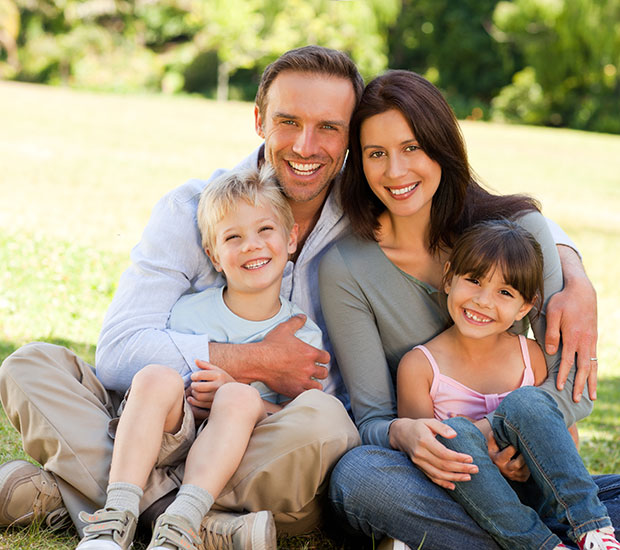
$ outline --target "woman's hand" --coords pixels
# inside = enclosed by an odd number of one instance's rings
[[[436,439],[437,434],[447,438],[452,438],[456,436],[456,432],[447,425],[435,419],[418,419],[400,418],[391,423],[389,435],[392,447],[406,453],[415,465],[419,467],[433,482],[446,489],[453,490],[455,481],[467,481],[471,479],[471,474],[478,473],[478,468],[474,464],[471,456],[453,451],[447,448]]]
[[[225,371],[214,365],[205,361],[196,360],[196,365],[202,370],[192,373],[191,378],[192,381],[187,392],[187,398],[188,402],[192,407],[197,418],[204,418],[208,417],[208,412],[204,409],[209,409],[213,401],[216,391],[224,384],[230,382],[235,382],[235,379]]]

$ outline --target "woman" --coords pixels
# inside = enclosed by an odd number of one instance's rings
[[[354,527],[378,538],[388,536],[403,540],[413,549],[426,537],[424,547],[494,549],[496,545],[442,489],[477,472],[469,456],[447,450],[434,436],[447,434],[447,426],[435,420],[396,419],[395,374],[400,358],[415,345],[424,343],[445,329],[449,321],[444,294],[439,290],[444,263],[456,235],[477,221],[499,217],[514,218],[537,238],[545,257],[545,295],[548,299],[563,286],[557,250],[534,200],[524,196],[495,196],[486,191],[473,179],[458,123],[438,89],[417,74],[394,70],[373,80],[367,87],[351,121],[349,154],[341,190],[341,201],[355,234],[335,245],[324,257],[320,271],[322,306],[334,351],[350,395],[352,410],[365,445],[346,454],[331,475],[330,499]],[[543,386],[556,399],[568,426],[589,413],[592,405],[586,395],[578,404],[572,401],[570,391],[558,392],[554,385],[561,352],[546,358],[549,375]],[[510,447],[493,459],[506,476],[522,482],[528,477],[520,458],[513,459]],[[544,338],[544,314],[531,321],[537,340]],[[614,523],[620,516],[620,502],[609,511]],[[608,494],[600,497],[610,509]]]

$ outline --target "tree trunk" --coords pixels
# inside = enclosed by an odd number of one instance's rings
[[[218,68],[217,91],[217,101],[228,101],[229,83],[229,79],[231,70],[230,63],[225,61],[219,61]]]

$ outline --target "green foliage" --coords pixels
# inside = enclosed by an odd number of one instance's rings
[[[390,67],[413,70],[424,75],[443,90],[459,116],[464,117],[471,114],[474,107],[486,110],[491,99],[508,80],[514,69],[515,57],[508,46],[495,40],[490,33],[493,10],[497,0],[464,0],[457,2],[449,0],[403,0],[402,12],[389,34],[390,54]]]
[[[397,17],[400,7],[398,0],[374,0],[362,2],[345,2],[326,0],[136,0],[0,0],[0,31],[6,21],[19,30],[18,45],[11,75],[20,80],[117,91],[160,90],[175,92],[182,90],[211,94],[215,86],[219,100],[229,98],[229,87],[238,72],[236,95],[247,98],[255,95],[256,77],[266,65],[287,49],[313,43],[344,50],[350,53],[367,77],[387,68],[387,28]],[[18,6],[22,24],[17,25],[5,13],[5,6]],[[0,70],[8,74],[6,64],[0,64]],[[0,32],[0,48],[4,43]]]
[[[494,12],[494,21],[503,38],[515,45],[522,54],[528,70],[515,77],[512,84],[503,90],[494,104],[494,113],[497,118],[514,120],[517,112],[522,116],[521,120],[532,120],[543,124],[609,132],[620,133],[620,118],[617,113],[620,100],[620,0],[516,0],[512,2],[499,2]],[[534,100],[525,105],[518,105],[524,96]]]

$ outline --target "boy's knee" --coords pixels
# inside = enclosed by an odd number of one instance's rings
[[[132,380],[131,393],[149,396],[153,399],[159,400],[168,397],[182,395],[184,394],[184,383],[182,378],[179,373],[172,369],[163,365],[155,364],[151,364],[146,366],[136,373]]]
[[[225,409],[231,412],[235,412],[244,414],[255,415],[263,411],[263,403],[260,394],[257,389],[247,384],[235,382],[231,382],[223,385],[216,391],[213,405],[221,409]]]

